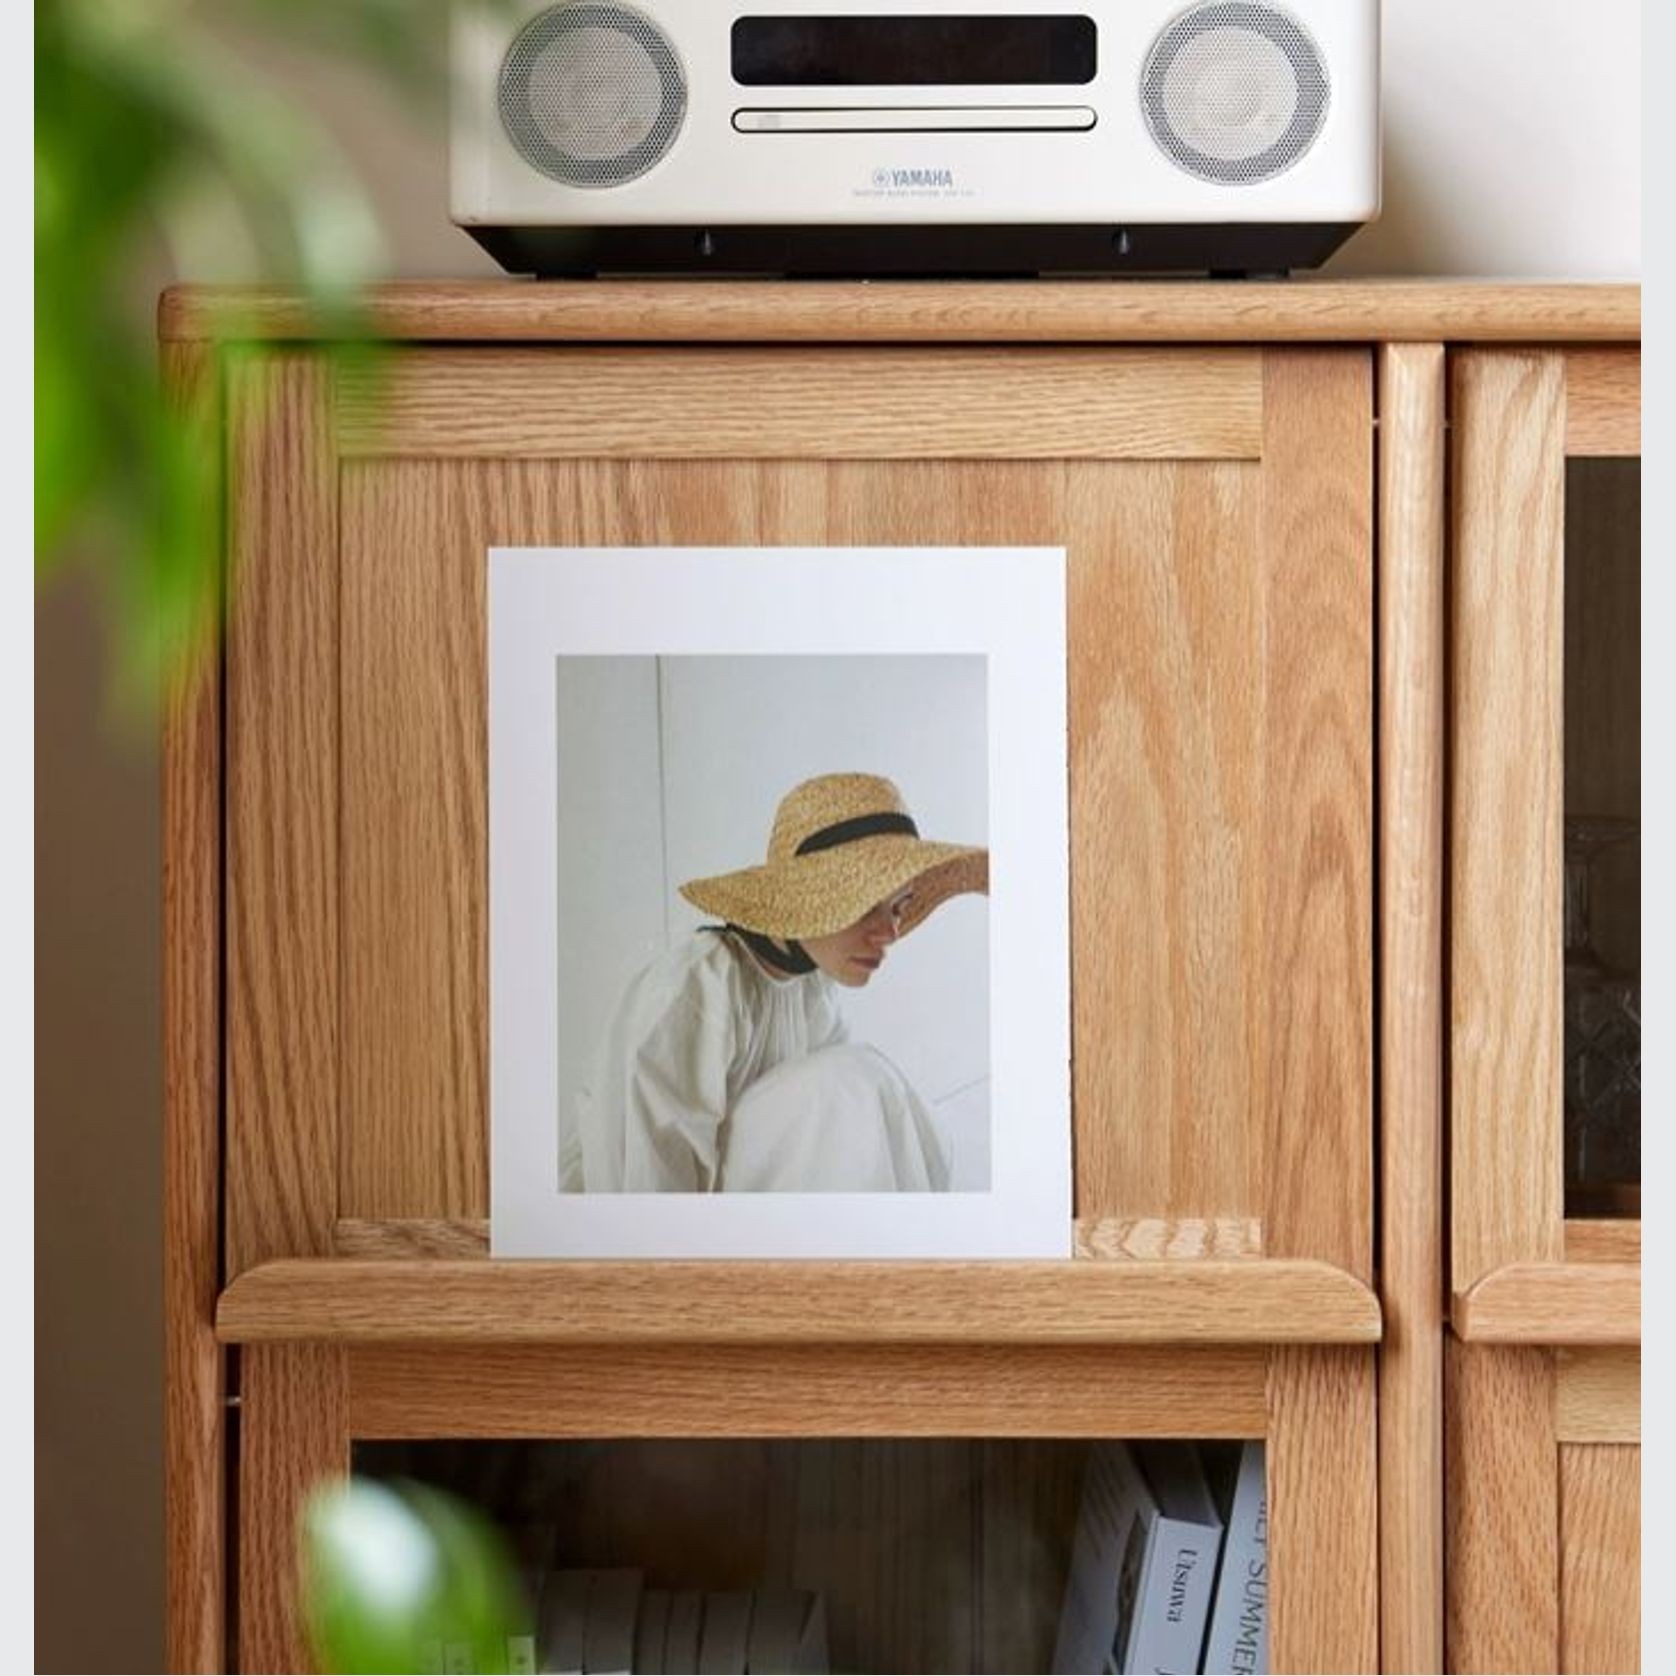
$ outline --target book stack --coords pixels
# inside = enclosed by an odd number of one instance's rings
[[[676,1673],[681,1676],[779,1676],[827,1672],[828,1654],[824,1598],[816,1593],[787,1589],[716,1591],[647,1589],[640,1570],[565,1568],[525,1579],[536,1613],[536,1633],[508,1635],[505,1662],[494,1665],[495,1675],[636,1676],[640,1673]],[[469,1643],[452,1641],[427,1648],[426,1671],[476,1676]]]
[[[1103,1442],[1092,1447],[1087,1465],[1053,1664],[1054,1672],[1169,1673],[1253,1676],[1267,1671],[1267,1513],[1262,1443],[1254,1441],[1231,1445]]]
[[[640,1673],[679,1673],[683,1676],[745,1676],[749,1673],[825,1672],[828,1664],[823,1597],[806,1591],[769,1589],[721,1591],[647,1589],[640,1570],[565,1570],[551,1572],[540,1590],[536,1669],[560,1676],[636,1676]]]

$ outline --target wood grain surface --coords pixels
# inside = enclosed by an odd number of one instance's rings
[[[1561,1444],[1580,1443],[1639,1444],[1641,1436],[1641,1356],[1638,1348],[1561,1348],[1556,1355],[1556,1435]]]
[[[347,469],[342,497],[340,867],[344,1004],[340,1079],[343,1095],[338,1205],[358,1217],[454,1217],[480,1213],[488,1201],[486,545],[478,517],[455,496],[360,494],[358,473]]]
[[[338,575],[337,491],[325,373],[314,360],[293,353],[237,363],[229,392],[234,497],[226,679],[227,1012],[226,1029],[226,1267],[231,1275],[269,1256],[326,1253],[336,1208],[339,1086]]]
[[[1456,1335],[1472,1343],[1639,1345],[1641,1330],[1641,1269],[1639,1263],[1591,1263],[1509,1264],[1490,1272],[1453,1301],[1452,1320]]]
[[[351,1424],[356,1435],[373,1437],[822,1436],[1260,1436],[1267,1426],[1266,1353],[1262,1348],[851,1344],[844,1345],[570,1346],[477,1344],[358,1344],[349,1351]]]
[[[1071,554],[1073,1066],[1079,1212],[1084,1219],[1174,1223],[1260,1219],[1256,1088],[1268,1089],[1292,1153],[1319,1161],[1289,1180],[1304,1240],[1368,1254],[1368,800],[1371,778],[1367,545],[1294,593],[1239,556],[1255,541],[1260,467],[1218,463],[1050,462],[478,461],[350,461],[343,470],[346,602],[345,728],[363,761],[345,763],[345,963],[358,980],[345,1020],[341,1217],[357,1220],[481,1217],[485,1212],[485,966],[481,665],[458,637],[460,623],[481,623],[482,555],[490,545],[1062,544]],[[1316,815],[1277,892],[1267,882],[1274,827],[1302,819],[1264,794],[1265,738]],[[1363,968],[1323,987],[1269,984],[1260,964],[1265,933],[1293,954]],[[396,631],[376,620],[377,578],[405,573],[420,541],[430,571]],[[1327,464],[1311,464],[1319,493],[1354,521],[1369,495],[1365,414],[1337,421],[1359,437],[1361,487],[1326,486]],[[1268,697],[1257,649],[1270,646],[1301,666]],[[1269,1071],[1272,1039],[1291,1043],[1284,1073]],[[1331,752],[1310,744],[1325,715],[1336,731]],[[1366,356],[1353,355],[1352,393],[1365,397]],[[1278,479],[1268,493],[1284,501],[1302,486]],[[1334,392],[1304,380],[1317,409]],[[1349,527],[1324,509],[1321,530]]]
[[[1257,1258],[1262,1256],[1262,1229],[1256,1218],[1222,1217],[1218,1218],[1142,1218],[1076,1219],[1073,1232],[1074,1254],[1077,1258],[1101,1260],[1178,1260],[1196,1258]]]
[[[1641,451],[1641,355],[1639,347],[1568,352],[1566,356],[1566,453],[1570,456],[1639,455]]]
[[[339,392],[340,438],[348,454],[448,458],[804,458],[818,460],[908,458],[1253,458],[1261,443],[1261,353],[1255,349],[951,348],[923,345],[889,348],[849,346],[761,349],[705,347],[426,348],[408,351],[365,387],[349,381]]]
[[[214,1309],[220,1286],[222,905],[220,799],[222,754],[219,624],[214,622],[207,646],[176,651],[190,659],[164,702],[161,748],[163,971],[163,1194],[165,1654],[170,1671],[215,1672],[226,1662],[225,1445],[225,1355],[214,1334]],[[221,446],[220,379],[215,350],[205,345],[171,345],[164,349],[162,371],[168,400],[202,429],[207,446]]]
[[[1445,371],[1442,345],[1386,346],[1379,356],[1379,829],[1381,1298],[1386,1323],[1379,1361],[1381,1656],[1385,1669],[1441,1671],[1443,1578],[1442,1383],[1444,1308],[1442,1197],[1442,948],[1445,630]]]
[[[1234,557],[1252,551],[1261,482],[1257,471],[1225,466],[1175,467],[1070,470],[1067,513],[1071,836],[1073,1084],[1077,1211],[1085,1221],[1123,1216],[1260,1218],[1262,1065],[1275,1027],[1262,979],[1265,829],[1262,771],[1264,643],[1263,564]]]
[[[1379,1670],[1378,1499],[1375,1370],[1373,1356],[1364,1350],[1287,1347],[1271,1352],[1268,1382],[1270,1416],[1267,1443],[1270,1616],[1269,1668],[1288,1672],[1371,1672]]]
[[[669,280],[414,282],[377,287],[369,296],[373,326],[387,337],[418,341],[950,341],[1223,342],[1329,341],[1586,342],[1637,340],[1642,329],[1639,284],[1516,284],[1417,279],[1351,280],[1296,277],[1275,283],[1185,281],[823,282]],[[158,327],[163,338],[211,336],[272,340],[316,337],[320,329],[295,294],[277,288],[180,286],[162,293]]]
[[[1369,1281],[1373,1262],[1373,813],[1373,430],[1371,357],[1341,351],[1275,351],[1266,357],[1263,483],[1259,528],[1264,584],[1263,731],[1258,759],[1262,804],[1261,847],[1255,858],[1265,898],[1260,942],[1253,947],[1254,974],[1269,999],[1270,1032],[1257,1090],[1265,1113],[1263,1221],[1269,1256],[1317,1256]]]
[[[1341,1269],[1308,1260],[954,1263],[667,1261],[643,1262],[299,1259],[268,1262],[237,1277],[221,1297],[216,1324],[223,1341],[666,1343],[1367,1343],[1380,1337],[1379,1307],[1371,1290]]]
[[[1606,1262],[1639,1263],[1641,1258],[1641,1227],[1639,1219],[1568,1220],[1564,1224],[1564,1256],[1568,1263]]]
[[[1541,1349],[1463,1344],[1452,1340],[1447,1344],[1445,1390],[1447,1498],[1446,1559],[1446,1669],[1455,1672],[1544,1672],[1557,1670],[1559,1625],[1558,1454],[1553,1425],[1554,1379],[1552,1352]]]
[[[346,1354],[335,1347],[318,1345],[270,1345],[250,1348],[243,1356],[239,1467],[239,1669],[244,1672],[303,1672],[314,1668],[306,1647],[298,1600],[301,1516],[309,1494],[350,1470],[350,1432],[346,1402]]]
[[[1561,1053],[1562,644],[1564,363],[1562,355],[1487,352],[1460,354],[1453,362],[1453,759],[1450,905],[1452,1290],[1459,1296],[1501,1264],[1558,1261],[1562,1242]]]
[[[1182,1219],[1114,1218],[1090,1220],[1078,1219],[1073,1224],[1073,1255],[1084,1260],[1176,1260],[1207,1257],[1222,1258],[1261,1257],[1261,1225],[1252,1218]],[[342,1257],[385,1258],[420,1257],[489,1258],[490,1230],[486,1218],[361,1219],[340,1217],[334,1225],[332,1255]]]
[[[1560,1656],[1556,1668],[1562,1672],[1620,1673],[1641,1671],[1641,1450],[1625,1445],[1563,1445],[1559,1450],[1560,1582]]]

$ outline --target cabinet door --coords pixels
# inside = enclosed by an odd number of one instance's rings
[[[1460,353],[1452,365],[1452,794],[1450,856],[1452,1325],[1446,1390],[1448,1667],[1459,1670],[1625,1670],[1639,1667],[1639,351],[1625,351]]]
[[[415,349],[375,393],[333,388],[309,355],[278,353],[239,369],[229,393],[240,478],[227,675],[227,1274],[280,1254],[482,1250],[487,1202],[485,564],[490,545],[1063,545],[1068,549],[1074,1112],[1079,1249],[1091,1256],[1266,1256],[1322,1258],[1366,1280],[1371,1273],[1371,367],[1365,350],[678,346]]]
[[[1633,1239],[1639,1210],[1639,351],[1460,354],[1453,366],[1453,781],[1451,851],[1451,1082],[1453,1291],[1460,1299],[1510,1265],[1562,1264],[1569,1232],[1595,1252],[1609,1246],[1614,1223],[1622,1245]]]

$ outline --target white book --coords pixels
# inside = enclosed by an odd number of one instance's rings
[[[646,1588],[642,1593],[639,1615],[635,1631],[633,1669],[637,1676],[661,1676],[665,1669],[665,1647],[671,1600],[670,1591]]]
[[[782,1589],[759,1589],[754,1595],[748,1636],[746,1669],[750,1676],[780,1676],[826,1669],[826,1648],[824,1600],[810,1591]]]
[[[1214,1597],[1203,1669],[1212,1676],[1266,1676],[1268,1669],[1268,1599],[1266,1486],[1264,1446],[1261,1440],[1249,1440],[1239,1446],[1237,1458],[1211,1477],[1213,1489],[1224,1512],[1226,1532]]]
[[[632,1673],[635,1630],[643,1584],[643,1573],[632,1568],[590,1570],[584,1628],[582,1669],[586,1676],[628,1676]]]
[[[750,1591],[710,1591],[705,1594],[702,1632],[699,1647],[698,1676],[745,1676],[752,1598]]]
[[[1053,1665],[1055,1673],[1197,1673],[1220,1538],[1220,1523],[1192,1451],[1174,1445],[1169,1454],[1152,1452],[1160,1486],[1155,1492],[1130,1445],[1115,1441],[1098,1443],[1090,1449]]]
[[[550,1676],[583,1676],[583,1654],[589,1572],[579,1569],[567,1569],[550,1572],[542,1590],[538,1635],[538,1651],[541,1671]]]
[[[1133,1444],[1134,1455],[1162,1513],[1154,1529],[1151,1562],[1144,1576],[1136,1633],[1126,1671],[1199,1673],[1223,1532],[1223,1521],[1203,1472],[1198,1453],[1191,1443],[1148,1443]]]
[[[678,1590],[671,1593],[663,1669],[670,1676],[695,1676],[699,1668],[699,1654],[704,1598],[699,1590]]]

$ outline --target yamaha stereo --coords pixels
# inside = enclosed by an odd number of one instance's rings
[[[1277,272],[1318,264],[1378,211],[1380,184],[1378,0],[1126,0],[1074,10],[1016,0],[925,0],[887,10],[826,0],[788,0],[761,12],[714,0],[502,2],[455,15],[452,216],[510,271],[553,276],[607,272],[838,275]]]

